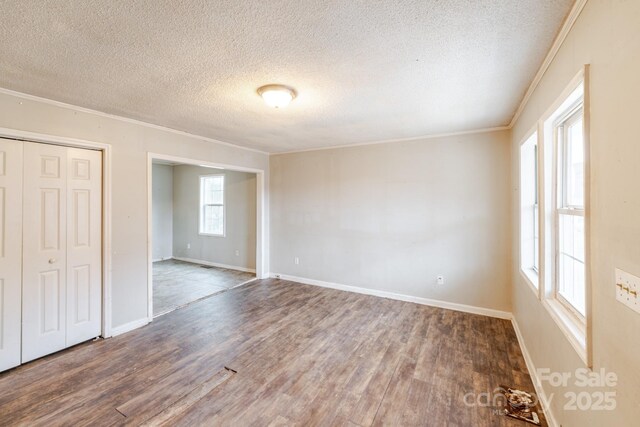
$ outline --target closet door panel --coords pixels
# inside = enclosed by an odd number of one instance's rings
[[[66,344],[67,267],[66,263],[67,239],[67,148],[52,145],[32,143],[24,143],[24,151],[23,196],[24,200],[23,225],[23,290],[22,311],[23,322],[22,333],[22,363],[65,348]]]
[[[68,149],[68,190],[67,207],[68,215],[67,238],[67,263],[68,279],[67,302],[67,347],[101,335],[101,316],[102,271],[101,267],[102,251],[102,226],[101,222],[102,212],[102,156],[100,151]]]
[[[22,169],[23,143],[19,141],[0,139],[0,371],[19,365],[21,361],[21,292],[22,238]]]

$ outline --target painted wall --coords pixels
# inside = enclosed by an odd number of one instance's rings
[[[153,214],[152,218],[153,238],[153,260],[155,261],[172,258],[173,254],[173,180],[173,166],[158,164],[153,164],[152,175],[153,173],[152,186],[152,210]]]
[[[509,132],[504,131],[424,140],[315,151],[271,156],[271,271],[276,273],[493,309],[510,311],[510,220],[510,155]],[[445,285],[436,285],[436,276],[444,275]]]
[[[616,266],[640,277],[640,168],[636,165],[640,158],[640,122],[638,118],[640,94],[640,1],[606,0],[589,0],[563,45],[513,128],[513,184],[517,185],[519,143],[585,63],[591,64],[591,233],[590,240],[592,251],[589,260],[592,274],[593,366],[594,371],[605,369],[618,375],[618,385],[614,389],[576,387],[572,379],[566,387],[553,388],[547,381],[543,384],[547,394],[553,393],[552,411],[559,424],[566,426],[619,426],[636,425],[640,415],[640,366],[637,360],[640,350],[640,315],[616,302],[614,272]],[[514,283],[513,294],[514,313],[533,361],[537,368],[573,374],[584,365],[565,337],[518,273],[517,257],[514,257],[513,270]],[[565,410],[564,406],[568,401],[564,393],[615,391],[617,404],[615,411],[593,411]],[[514,248],[517,248],[518,223],[514,222]],[[518,212],[516,195],[513,207],[516,217]]]
[[[265,170],[265,185],[268,185],[268,156],[263,153],[239,148],[186,134],[174,132],[108,116],[71,108],[60,104],[22,97],[0,90],[0,127],[106,143],[112,145],[112,308],[112,323],[114,327],[147,318],[147,232],[148,228],[147,211],[148,196],[147,183],[147,157],[150,152]],[[265,198],[265,209],[268,218],[268,194]],[[265,244],[268,249],[268,230],[265,230]],[[264,254],[268,265],[268,254]]]
[[[174,226],[173,252],[176,257],[187,258],[255,270],[256,262],[256,174],[183,165],[174,166]],[[199,235],[199,221],[200,175],[225,174],[225,237]]]

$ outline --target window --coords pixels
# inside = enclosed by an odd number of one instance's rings
[[[557,143],[557,199],[556,219],[557,225],[556,237],[557,241],[557,264],[556,268],[557,284],[555,291],[557,299],[582,319],[586,316],[585,307],[585,210],[584,177],[585,165],[583,127],[583,110],[581,102],[559,120],[555,128],[555,135]]]
[[[538,123],[540,149],[539,153],[540,211],[541,226],[539,284],[541,303],[587,367],[592,366],[591,333],[589,326],[591,285],[589,273],[589,221],[589,100],[588,91],[589,67],[585,66],[574,78],[553,105]]]
[[[225,223],[224,216],[225,212],[224,205],[224,175],[209,175],[200,177],[200,209],[199,230],[200,234],[215,236],[224,236],[225,232]]]
[[[521,201],[520,210],[521,221],[520,226],[520,243],[521,247],[520,256],[520,266],[522,271],[536,289],[538,286],[539,256],[539,225],[538,204],[539,200],[538,183],[538,157],[537,132],[535,132],[521,145],[520,152],[520,197]]]

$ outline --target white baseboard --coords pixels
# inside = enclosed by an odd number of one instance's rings
[[[517,337],[524,359],[535,389],[537,395],[541,403],[541,407],[544,412],[547,422],[550,427],[556,427],[559,425],[552,412],[551,408],[542,404],[542,402],[549,402],[548,397],[546,394],[539,377],[538,376],[536,368],[526,346],[522,335],[515,317],[512,317],[511,321]]]
[[[154,259],[152,261],[153,263],[163,261],[174,259],[174,257],[172,256],[170,257]]]
[[[311,285],[356,293],[409,302],[441,308],[504,319],[510,320],[513,316],[510,312],[443,301],[394,293],[392,292],[376,290],[353,286],[334,283],[299,277],[275,273],[271,273],[271,277]]]
[[[256,273],[256,270],[244,267],[230,265],[201,260],[189,258],[181,257],[173,257],[173,259],[181,261],[204,265],[209,266],[222,268],[251,273]]]
[[[146,326],[149,322],[148,318],[143,318],[112,328],[111,331],[111,336],[114,337],[131,331],[141,327]]]

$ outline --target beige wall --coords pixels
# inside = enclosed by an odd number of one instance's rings
[[[173,256],[211,262],[249,269],[256,269],[256,174],[183,165],[176,165],[174,169],[173,191],[174,221]],[[225,237],[199,235],[200,175],[221,174],[225,175]]]
[[[299,277],[493,309],[510,311],[510,154],[509,133],[504,131],[409,142],[402,142],[271,156],[271,272]],[[436,285],[437,274],[444,274],[445,285]],[[294,264],[294,257],[299,257],[300,263]]]
[[[173,165],[153,164],[152,175],[152,212],[153,250],[153,260],[155,261],[172,258],[173,252]]]
[[[111,144],[112,151],[112,323],[114,327],[147,318],[147,232],[148,228],[147,211],[147,153],[150,152],[265,170],[265,184],[268,185],[268,155],[216,143],[188,135],[175,133],[109,117],[15,96],[11,94],[0,92],[0,127],[81,139]],[[268,198],[264,211],[268,212]]]
[[[589,0],[573,28],[513,129],[513,183],[517,185],[519,143],[584,64],[591,64],[591,235],[590,240],[592,251],[589,260],[593,278],[593,367],[596,371],[602,368],[617,373],[619,380],[616,389],[617,409],[613,411],[569,411],[562,409],[567,401],[563,394],[568,391],[577,392],[592,390],[578,387],[554,388],[545,382],[545,392],[554,394],[552,409],[557,421],[564,426],[635,426],[640,418],[640,364],[636,359],[640,352],[640,315],[615,301],[614,268],[618,267],[640,277],[640,167],[636,164],[640,159],[640,122],[639,118],[640,82],[640,1],[610,0]],[[514,286],[513,293],[514,314],[520,326],[528,349],[537,368],[548,368],[553,371],[574,373],[575,369],[584,365],[549,315],[520,277],[515,257],[513,267]],[[517,248],[518,223],[514,222],[514,248]],[[516,195],[513,206],[516,219],[518,210]]]

